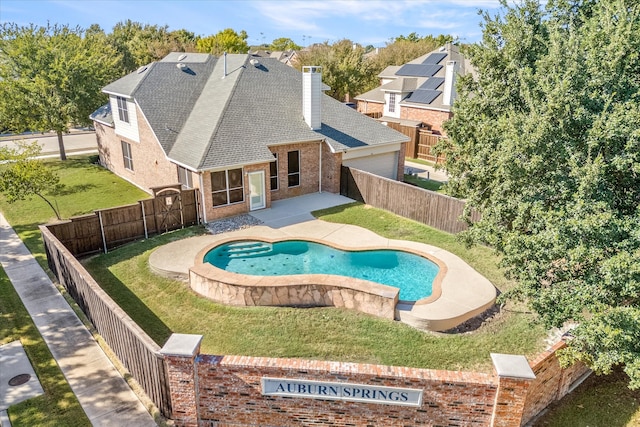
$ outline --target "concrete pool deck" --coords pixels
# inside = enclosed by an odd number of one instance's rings
[[[441,331],[448,330],[481,313],[493,306],[496,296],[496,289],[489,281],[457,256],[434,246],[408,241],[387,239],[361,227],[327,222],[313,219],[275,228],[265,225],[255,226],[241,230],[212,235],[199,236],[170,243],[155,250],[148,260],[153,270],[166,276],[188,281],[190,268],[194,267],[198,253],[204,248],[230,238],[247,239],[257,238],[272,240],[278,240],[290,238],[307,238],[349,248],[404,248],[425,253],[443,262],[447,267],[447,271],[442,279],[440,297],[428,303],[408,303],[400,301],[396,307],[395,318],[422,330]]]

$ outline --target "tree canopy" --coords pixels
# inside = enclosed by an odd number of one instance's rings
[[[289,38],[282,37],[280,38],[274,39],[268,49],[275,51],[298,50],[302,49],[302,47],[296,44],[293,40]]]
[[[27,199],[37,196],[47,203],[54,212],[59,221],[61,218],[59,212],[47,196],[56,191],[60,190],[63,186],[59,181],[59,176],[42,161],[36,158],[41,153],[41,148],[36,141],[30,143],[19,143],[17,148],[0,147],[0,192],[4,194],[9,203]]]
[[[79,28],[71,28],[67,26],[53,26],[39,27],[34,25],[23,27],[7,22],[0,27],[0,123],[10,131],[21,132],[26,130],[39,131],[55,131],[58,136],[61,160],[66,158],[62,136],[72,125],[90,125],[89,115],[107,99],[99,92],[103,86],[121,75],[120,56],[107,41],[105,34],[94,27],[86,33]]]
[[[218,32],[214,35],[198,39],[196,47],[198,52],[207,53],[214,55],[221,55],[226,52],[229,53],[247,53],[249,50],[249,46],[247,42],[248,37],[247,32],[243,30],[238,33],[235,30],[228,28]]]
[[[371,72],[371,67],[364,57],[364,48],[347,39],[343,39],[331,45],[327,42],[313,45],[307,50],[299,52],[295,66],[300,70],[305,66],[317,65],[323,67],[322,81],[331,88],[328,94],[337,100],[344,101],[347,95],[353,96],[363,92],[365,88],[370,86],[372,80],[377,81],[376,75]]]
[[[122,63],[124,74],[134,71],[139,67],[161,59],[172,51],[185,52],[195,52],[198,38],[194,33],[183,29],[169,31],[167,25],[163,26],[145,24],[129,20],[116,23],[108,37],[110,42],[122,56]]]
[[[477,70],[477,77],[468,75],[459,80],[453,119],[444,125],[451,142],[445,148],[450,193],[468,199],[468,209],[477,209],[483,217],[462,236],[470,241],[490,244],[501,253],[508,275],[517,280],[517,286],[500,297],[526,300],[547,326],[561,326],[569,322],[577,322],[564,361],[583,360],[599,373],[608,373],[614,365],[622,365],[630,377],[630,387],[640,389],[640,78],[640,4],[631,0],[551,0],[544,6],[535,0],[528,0],[511,7],[503,0],[501,13],[495,16],[484,13],[482,42],[468,46],[465,53]]]

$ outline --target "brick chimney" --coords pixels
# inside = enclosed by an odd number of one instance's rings
[[[305,121],[312,130],[317,130],[321,128],[321,112],[322,88],[322,67],[316,66],[303,66],[303,116]]]

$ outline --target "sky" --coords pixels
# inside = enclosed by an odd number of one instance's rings
[[[383,47],[391,38],[416,32],[419,36],[445,34],[450,34],[464,42],[472,43],[480,40],[481,36],[479,9],[487,10],[493,14],[499,10],[499,0],[321,0],[151,0],[0,0],[0,23],[15,23],[22,26],[27,25],[65,24],[86,28],[95,23],[99,24],[105,32],[110,32],[116,23],[129,19],[146,24],[168,25],[169,30],[186,29],[202,36],[212,35],[226,28],[248,32],[248,45],[270,44],[275,38],[286,37],[303,46],[327,41],[332,43],[345,38],[366,46]]]

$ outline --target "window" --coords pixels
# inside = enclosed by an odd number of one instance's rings
[[[122,152],[123,156],[124,167],[129,170],[133,171],[134,170],[133,165],[131,149],[131,145],[125,141],[121,141]]]
[[[288,187],[294,187],[300,185],[300,155],[298,150],[288,152]]]
[[[120,121],[124,122],[129,123],[127,100],[124,98],[120,97],[116,97],[117,101],[118,113]]]
[[[394,93],[390,93],[389,96],[389,102],[388,111],[391,112],[395,112],[396,102],[396,94]]]
[[[241,202],[244,200],[243,173],[241,168],[236,169],[214,172],[211,173],[212,196],[213,200],[213,206],[222,206]]]
[[[270,183],[271,191],[277,190],[278,188],[278,158],[277,153],[273,153],[273,155],[275,159],[274,161],[270,163]]]
[[[185,188],[193,188],[192,177],[191,171],[183,167],[179,166],[177,166],[178,178],[178,182]]]

